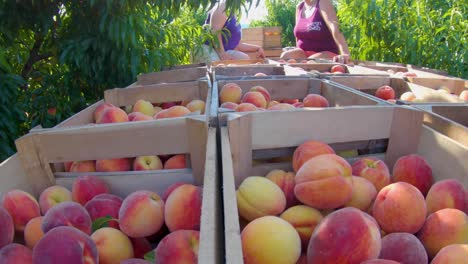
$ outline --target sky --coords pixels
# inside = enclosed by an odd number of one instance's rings
[[[267,11],[265,5],[265,1],[260,0],[259,6],[255,7],[256,2],[255,0],[252,7],[249,11],[247,15],[242,9],[242,17],[239,23],[243,26],[241,27],[245,27],[253,20],[257,20],[262,18],[266,16],[267,15]]]

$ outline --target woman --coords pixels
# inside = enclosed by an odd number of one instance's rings
[[[255,45],[240,42],[241,38],[241,27],[234,15],[228,16],[225,11],[225,0],[221,0],[208,14],[205,24],[209,24],[212,32],[217,33],[217,37],[220,45],[214,48],[210,44],[205,44],[203,54],[204,52],[205,62],[220,60],[229,60],[250,59],[249,55],[244,52],[256,52],[256,58],[264,58],[264,51],[262,47]]]
[[[296,23],[294,29],[294,34],[296,38],[296,48],[286,51],[281,54],[281,59],[293,59],[322,58],[331,59],[343,63],[348,63],[349,59],[349,49],[346,41],[343,35],[340,31],[337,16],[334,8],[330,0],[305,0],[297,5],[296,12]]]

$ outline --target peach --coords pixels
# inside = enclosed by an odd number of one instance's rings
[[[406,101],[410,101],[410,102],[415,100],[416,98],[416,97],[413,93],[408,91],[408,92],[403,93],[400,97],[401,100]]]
[[[159,157],[157,156],[140,156],[136,157],[133,163],[133,171],[150,170],[159,170],[163,169],[163,164]]]
[[[172,107],[177,105],[177,103],[175,102],[165,102],[161,104],[161,108],[164,109],[168,109]]]
[[[197,99],[196,99],[194,100],[193,100],[189,103],[188,103],[186,107],[191,111],[189,112],[195,112],[200,111],[200,114],[204,114],[205,110],[205,102],[201,100]]]
[[[110,192],[108,187],[106,183],[102,180],[95,176],[80,176],[73,182],[72,189],[72,197],[73,201],[80,203],[82,205],[84,205],[90,200],[94,197],[99,194],[108,193]]]
[[[288,65],[290,63],[297,63],[297,60],[295,59],[288,59],[287,61]]]
[[[352,165],[353,175],[362,177],[370,181],[375,187],[378,192],[384,187],[391,183],[391,178],[389,170],[385,163],[381,160],[371,157],[366,157],[358,160]]]
[[[459,98],[465,101],[468,101],[468,90],[465,90],[461,92],[459,96]]]
[[[289,110],[294,109],[296,108],[292,105],[283,103],[280,103],[276,104],[272,106],[267,108],[267,110]]]
[[[118,217],[119,212],[122,202],[106,198],[101,197],[99,198],[95,197],[89,201],[84,206],[90,216],[92,221],[94,221],[100,218],[107,217],[111,218],[108,223],[107,223],[109,227],[112,227],[119,230]]]
[[[294,205],[298,204],[298,202],[295,196],[294,192],[295,180],[294,181],[295,174],[292,172],[286,172],[282,170],[274,170],[270,172],[264,177],[274,182],[274,183],[280,187],[284,194],[286,199],[286,208],[288,208]]]
[[[111,200],[115,202],[117,202],[121,205],[123,201],[124,200],[120,197],[116,195],[108,193],[101,193],[103,194],[99,194],[93,197],[92,199],[106,199]]]
[[[133,247],[131,241],[125,234],[118,230],[113,228],[105,227],[97,230],[91,235],[91,238],[95,243],[98,250],[99,260],[99,264],[110,264],[119,263],[123,260],[135,257],[134,256]]]
[[[441,249],[451,244],[468,244],[468,216],[463,212],[457,209],[447,208],[432,213],[428,216],[423,226],[419,232],[418,237],[423,244],[430,258],[435,257]]]
[[[400,262],[392,261],[394,260],[378,259],[370,259],[372,260],[367,260],[363,262],[360,263],[362,264],[401,264]]]
[[[297,262],[295,263],[298,264],[307,264],[307,255],[303,254],[301,254],[301,255]]]
[[[161,119],[168,118],[168,109],[164,109],[160,111],[155,114],[153,118],[156,119]]]
[[[71,168],[72,164],[73,166],[73,161],[68,161],[63,163],[64,167],[64,171],[67,172],[69,172]]]
[[[180,186],[185,185],[183,184],[187,184],[183,182],[177,182],[173,184],[168,187],[163,194],[162,197],[162,198],[165,202],[169,196],[174,190]]]
[[[377,191],[373,184],[365,178],[361,177],[352,176],[352,195],[351,200],[344,205],[348,207],[353,207],[359,209],[363,211],[367,211],[372,204],[377,194]]]
[[[387,85],[386,85],[379,87],[376,91],[375,96],[383,100],[394,99],[395,99],[395,92],[393,88]]]
[[[295,172],[297,172],[302,165],[308,160],[316,156],[324,154],[335,154],[335,151],[328,145],[319,141],[315,141],[311,140],[312,141],[307,141],[298,146],[294,152],[292,165]]]
[[[393,182],[406,182],[411,184],[418,188],[425,197],[430,188],[433,182],[432,170],[430,166],[424,158],[418,155],[414,154],[410,154],[399,158],[396,162],[393,167]]]
[[[202,188],[189,184],[185,184],[178,187],[172,191],[165,202],[164,211],[165,223],[171,232],[184,229],[195,230],[200,230],[202,199]]]
[[[92,222],[91,218],[89,214],[83,206],[75,202],[63,202],[53,207],[44,215],[41,226],[42,231],[46,233],[50,230],[59,226],[70,226],[82,231],[87,234],[91,234],[91,228]]]
[[[294,104],[299,102],[299,99],[284,99],[280,101],[281,103]]]
[[[96,170],[95,161],[93,160],[88,160],[86,161],[77,161],[73,162],[69,170],[71,172],[95,172]]]
[[[222,103],[220,106],[220,108],[231,109],[231,110],[235,110],[238,105],[238,104],[230,102],[224,102],[226,103]]]
[[[264,177],[255,176],[251,176],[244,179],[236,192],[238,208],[239,213],[245,220],[251,221],[257,218],[268,215],[278,215],[283,212],[286,206],[286,199],[284,194],[280,187],[270,180]]]
[[[424,247],[417,237],[412,234],[406,233],[391,233],[382,238],[382,248],[380,252],[379,258],[384,259],[397,261],[401,263],[408,264],[415,264],[419,263],[423,264],[428,263],[428,257]]]
[[[389,233],[400,232],[415,233],[423,226],[427,212],[426,205],[424,198],[420,191],[416,187],[404,182],[397,182],[384,187],[377,195],[372,210],[373,215],[384,232]]]
[[[468,214],[468,194],[464,187],[462,183],[455,179],[447,179],[435,183],[430,189],[426,197],[426,201],[428,213],[429,214],[445,208],[451,208],[458,209]]]
[[[298,171],[295,178],[296,185],[294,191],[297,199],[306,205],[310,206],[317,209],[333,209],[344,205],[351,200],[352,194],[352,184],[346,179],[351,178],[351,167],[347,161],[340,157],[334,154],[323,154],[312,158],[305,162]]]
[[[100,121],[102,113],[106,110],[106,109],[116,107],[112,104],[108,103],[103,103],[96,108],[94,112],[94,120],[97,124],[98,122],[99,119]]]
[[[330,72],[333,73],[346,73],[346,68],[342,65],[334,65],[330,68]]]
[[[174,169],[183,169],[187,168],[186,159],[184,154],[177,154],[179,155],[175,155],[167,160],[164,164],[164,168],[165,170]]]
[[[255,219],[245,227],[241,233],[242,249],[245,264],[268,263],[289,263],[294,264],[299,260],[301,253],[301,240],[299,235],[291,224],[281,218],[273,216],[266,216]]]
[[[254,77],[264,77],[268,75],[266,74],[261,72],[257,72],[259,73],[254,74]]]
[[[269,102],[267,106],[267,109],[275,105],[280,104],[280,102],[272,100],[272,101]]]
[[[154,116],[156,116],[159,112],[163,110],[162,107],[156,106],[154,106],[153,109],[154,109],[154,113],[155,113],[153,117],[154,120]]]
[[[112,123],[127,122],[129,121],[127,113],[123,110],[117,107],[109,107],[105,109],[104,109],[102,113],[98,118],[96,121],[97,124]]]
[[[144,258],[144,255],[152,250],[152,247],[149,241],[145,238],[130,238],[132,245],[135,259],[136,258]]]
[[[236,112],[244,112],[253,111],[257,111],[258,109],[254,104],[248,103],[240,103],[235,109]]]
[[[327,99],[324,97],[320,95],[316,94],[308,94],[303,100],[303,106],[306,107],[329,107],[329,103]]]
[[[226,83],[221,89],[219,95],[220,102],[221,104],[226,102],[239,103],[241,99],[242,94],[242,90],[239,85],[238,85],[234,83]]]
[[[1,206],[7,210],[13,221],[16,231],[23,231],[27,223],[33,218],[40,216],[40,208],[38,203],[36,199],[30,194],[26,192],[19,190],[15,189],[7,192],[3,196]]]
[[[120,228],[124,233],[130,237],[144,237],[152,235],[158,232],[164,224],[164,201],[162,201],[158,194],[154,192],[144,190],[140,190],[132,193],[125,198],[119,211],[119,222]]]
[[[181,117],[190,114],[191,112],[189,109],[183,106],[182,106],[177,105],[167,109],[166,112],[164,112],[166,116],[162,115],[158,115],[159,113],[163,113],[163,111],[159,112],[156,116],[156,119],[170,118]]]
[[[266,101],[265,97],[262,93],[258,92],[249,92],[245,93],[241,100],[242,103],[250,103],[260,108],[266,108],[268,102]]]
[[[432,261],[431,264],[446,264],[461,263],[459,264],[465,263],[468,258],[468,244],[452,244],[442,248]]]
[[[6,209],[0,207],[0,249],[6,245],[7,245],[13,242],[14,237],[15,233],[14,223],[12,218]]]
[[[151,102],[141,99],[139,99],[134,105],[132,109],[133,112],[139,112],[151,117],[154,115],[154,108]]]
[[[132,258],[130,259],[124,260],[119,263],[122,264],[151,264],[151,262],[149,262],[143,259],[137,258]]]
[[[42,239],[37,244],[33,250],[33,264],[53,263],[54,264],[64,263],[77,264],[98,264],[98,251],[95,243],[88,235],[72,227],[66,226],[61,226],[53,229],[46,233]]]
[[[44,235],[44,233],[42,230],[41,225],[42,227],[43,216],[39,216],[30,220],[27,224],[24,231],[24,239],[26,246],[32,249]]]
[[[23,245],[15,243],[7,245],[0,250],[0,264],[32,264],[33,262],[32,255],[32,251],[30,248],[26,247]]]
[[[250,90],[250,92],[260,92],[264,97],[267,103],[270,102],[271,97],[269,92],[268,91],[268,90],[261,86],[257,85],[255,86],[253,86]]]
[[[195,264],[198,263],[198,258],[199,242],[200,236],[199,231],[191,230],[177,230],[164,237],[160,242],[157,247],[154,251],[155,255],[155,263],[165,263],[169,264],[184,263],[191,263]]]
[[[283,212],[280,216],[283,219],[287,221],[295,228],[299,235],[301,239],[303,249],[307,248],[310,238],[317,225],[322,221],[323,217],[319,210],[303,205],[297,205],[290,208]]]
[[[308,263],[360,263],[366,260],[377,258],[381,249],[381,238],[378,224],[372,217],[357,209],[348,207],[336,211],[330,214],[321,221],[313,233],[307,248],[307,257]]]
[[[132,161],[128,158],[116,158],[114,159],[108,159],[96,160],[96,170],[99,172],[106,172],[125,171],[130,171],[132,166]]]
[[[295,108],[303,108],[304,106],[304,104],[300,102],[292,104]]]
[[[39,201],[40,208],[43,215],[52,207],[62,202],[68,201],[72,201],[72,193],[66,188],[62,186],[56,185],[47,188],[40,194]]]
[[[133,122],[140,121],[154,120],[155,119],[151,116],[149,116],[140,112],[133,112],[129,114],[128,115],[129,121]]]

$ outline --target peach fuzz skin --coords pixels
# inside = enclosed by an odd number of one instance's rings
[[[15,243],[13,243],[3,247],[0,251],[0,264],[29,264],[33,262],[32,257],[32,251],[30,248],[26,247],[23,245]]]
[[[468,214],[468,190],[464,188],[462,183],[455,179],[447,179],[436,182],[431,188],[428,193],[426,197],[426,201],[428,210],[428,215],[439,210],[447,208],[451,208],[458,209]]]
[[[92,221],[89,214],[83,206],[75,202],[64,202],[53,207],[44,215],[41,226],[42,231],[45,233],[49,232],[50,230],[60,226],[70,226],[75,228],[87,234],[91,234],[91,229]]]
[[[72,197],[73,201],[80,203],[81,205],[85,205],[88,201],[92,199],[96,196],[100,194],[109,193],[110,191],[106,183],[99,178],[95,176],[79,176],[74,182],[72,186]]]
[[[468,259],[468,244],[452,244],[441,249],[437,255],[434,258],[431,263],[432,264],[442,264],[463,263]]]
[[[165,202],[164,210],[165,223],[171,232],[178,230],[200,230],[202,198],[203,189],[199,187],[189,184],[185,184],[178,187],[172,191]]]
[[[134,257],[133,247],[131,241],[125,234],[118,230],[110,227],[104,227],[97,230],[91,235],[91,239],[95,242],[98,252],[100,264],[110,264],[119,263],[124,260]]]
[[[1,207],[0,208],[0,249],[4,246],[5,246],[13,242],[14,237],[15,233],[14,223],[12,218],[7,210]]]
[[[411,154],[399,158],[396,162],[393,167],[393,179],[392,177],[393,182],[397,182],[401,181],[411,184],[420,190],[423,195],[425,196],[431,187],[433,182],[432,170],[430,166],[424,158],[420,156],[415,154]]]
[[[23,231],[27,223],[33,218],[40,216],[40,209],[39,204],[35,198],[30,194],[26,192],[19,190],[11,190],[3,195],[2,201],[0,205],[7,210],[13,221],[16,231]]]
[[[302,165],[308,160],[316,156],[324,154],[335,154],[335,151],[327,144],[317,141],[310,140],[312,141],[307,141],[298,146],[294,152],[293,157],[293,168],[296,173]]]
[[[44,232],[42,230],[41,225],[42,227],[43,216],[42,216],[31,219],[26,226],[24,232],[24,239],[26,246],[30,248],[31,249],[33,249],[40,239],[44,236]]]
[[[189,230],[179,230],[174,232],[173,232],[163,238],[154,251],[156,263],[161,263],[174,264],[181,263],[192,264],[190,263],[197,264],[198,262],[198,257],[199,243],[200,236],[199,231]]]
[[[391,183],[391,178],[389,170],[385,163],[381,160],[371,157],[365,157],[367,158],[362,158],[358,160],[352,165],[353,175],[362,177],[370,181],[375,187],[379,191],[384,187]]]

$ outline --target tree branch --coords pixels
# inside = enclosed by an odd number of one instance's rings
[[[41,47],[44,41],[44,37],[40,34],[36,34],[35,38],[35,42],[31,50],[30,49],[30,54],[28,59],[23,68],[21,74],[21,75],[25,81],[28,77],[31,72],[32,69],[34,64],[39,61],[50,57],[50,54],[39,54],[40,50]],[[24,91],[25,87],[23,87]]]

